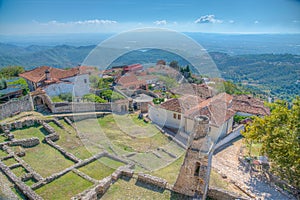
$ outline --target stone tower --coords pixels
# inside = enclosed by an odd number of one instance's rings
[[[213,144],[207,135],[209,131],[209,118],[205,116],[196,116],[194,119],[194,127],[193,132],[188,143],[188,149],[187,149],[184,161],[181,167],[179,175],[173,188],[174,191],[183,194],[194,197],[198,199],[206,199],[206,195],[208,188],[211,164],[211,160],[212,152],[211,154],[212,144]]]

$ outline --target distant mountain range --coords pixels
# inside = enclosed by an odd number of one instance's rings
[[[46,65],[61,68],[73,67],[81,64],[84,59],[93,48],[95,48],[95,45],[87,46],[82,46],[78,47],[66,45],[52,46],[44,46],[32,45],[27,47],[23,47],[9,44],[0,43],[0,67],[12,65],[17,65],[25,67],[27,69],[31,69],[40,66]]]
[[[236,83],[242,83],[249,87],[254,87],[281,98],[288,99],[300,94],[300,55],[284,54],[259,54],[231,55],[226,53],[216,52],[210,52],[211,57],[215,62],[223,77],[227,80],[231,80]],[[0,43],[0,68],[5,66],[16,65],[23,66],[28,70],[36,67],[46,65],[61,68],[65,68],[74,67],[82,63],[88,54],[96,47],[95,45],[83,46],[60,45],[56,46],[46,46],[32,45],[24,47],[10,44],[6,44]],[[190,63],[178,55],[158,49],[150,49],[146,51],[139,50],[130,52],[116,59],[112,65],[127,65],[135,63],[140,63],[146,65],[150,63],[156,63],[157,60],[164,59],[168,63],[174,60],[178,61],[179,65],[184,66]]]

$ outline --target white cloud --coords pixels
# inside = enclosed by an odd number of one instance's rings
[[[73,25],[71,24],[80,25],[89,25],[87,24],[99,25],[116,24],[117,22],[118,21],[111,20],[95,19],[91,20],[76,21],[64,22],[59,22],[55,20],[50,21],[46,23],[40,23],[36,21],[34,21],[34,22],[44,25]]]
[[[216,19],[214,15],[205,15],[203,16],[202,16],[194,21],[194,23],[198,24],[199,23],[221,23],[224,21],[217,19]]]
[[[116,24],[117,22],[118,21],[110,20],[105,20],[93,19],[95,20],[91,20],[77,21],[73,22],[73,23],[82,25],[89,24]]]
[[[234,22],[236,21],[232,20],[227,21],[231,24],[236,23]]]
[[[158,21],[152,22],[156,25],[166,25],[167,23],[167,21],[165,20],[156,20]]]
[[[294,20],[291,22],[295,23],[299,23],[300,21],[298,20]]]
[[[258,24],[259,22],[257,19],[255,22],[254,20],[254,24]]]

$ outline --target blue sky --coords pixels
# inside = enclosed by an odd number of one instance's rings
[[[8,0],[0,0],[0,34],[10,35],[13,34],[43,34],[66,33],[89,33],[108,32],[112,33],[146,27],[158,27],[171,29],[182,32],[202,32],[225,33],[300,33],[300,0],[188,0],[184,1],[174,0],[113,0]]]

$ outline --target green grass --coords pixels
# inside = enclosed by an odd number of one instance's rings
[[[8,154],[4,151],[0,149],[0,158],[7,156]]]
[[[184,155],[182,156],[173,162],[171,163],[167,166],[151,173],[152,175],[160,177],[167,180],[169,184],[173,184],[175,183],[177,178],[182,164],[184,159]]]
[[[6,142],[7,140],[7,138],[2,135],[0,135],[0,143]]]
[[[26,196],[24,196],[22,192],[20,190],[15,187],[11,187],[11,190],[16,194],[18,198],[22,200],[26,200],[27,199]]]
[[[64,130],[57,126],[55,123],[51,122],[48,124],[53,127],[55,130],[60,136],[60,138],[56,143],[67,151],[71,153],[80,159],[85,159],[91,157],[92,155],[86,148],[80,139],[77,135],[75,131],[68,125],[67,124],[63,124],[66,129],[67,130]]]
[[[101,157],[99,160],[100,162],[107,166],[111,168],[116,169],[121,166],[125,165],[124,163],[117,161],[107,157]]]
[[[28,173],[25,168],[24,168],[20,166],[21,167],[19,167],[12,169],[12,172],[18,177],[20,177],[26,174],[27,173]]]
[[[80,168],[79,169],[80,171],[97,180],[100,180],[112,174],[115,170],[115,169],[109,167],[102,163],[98,160],[95,161],[87,165]]]
[[[101,118],[95,119],[89,119],[76,122],[77,127],[84,137],[98,145],[102,145],[107,151],[110,143],[122,150],[124,150],[119,153],[128,153],[134,151],[141,152],[145,152],[167,144],[169,141],[168,137],[159,132],[153,124],[148,124],[145,126],[139,126],[130,121],[130,116],[121,116],[107,115]]]
[[[26,185],[31,186],[37,182],[34,178],[32,178],[26,181],[25,182]]]
[[[41,175],[44,177],[50,176],[51,174],[56,173],[63,170],[68,167],[74,164],[73,162],[67,159],[59,152],[55,149],[44,143],[40,143],[40,144],[32,148],[25,148],[26,154],[23,158],[25,162],[26,162],[36,171]]]
[[[62,200],[69,199],[79,193],[87,189],[93,185],[94,184],[84,179],[72,172],[69,172],[63,176],[44,186],[34,191],[38,194],[44,199],[47,200],[51,200],[53,199],[58,200]]]
[[[41,142],[44,139],[45,135],[45,131],[42,126],[38,125],[40,126],[34,126],[26,128],[21,129],[17,129],[11,132],[15,137],[15,139],[23,139],[35,137],[39,138]]]
[[[209,185],[215,187],[223,189],[228,190],[229,183],[224,180],[221,175],[216,172],[216,171],[212,169],[210,175],[210,180]]]
[[[111,200],[128,199],[159,200],[171,200],[169,199],[178,200],[183,200],[188,198],[172,192],[168,191],[170,190],[165,190],[149,185],[144,184],[132,178],[131,180],[120,179],[112,185],[102,197],[101,199],[104,200]]]
[[[18,163],[14,158],[10,158],[6,160],[1,161],[5,164],[5,165],[10,166],[14,164]]]

